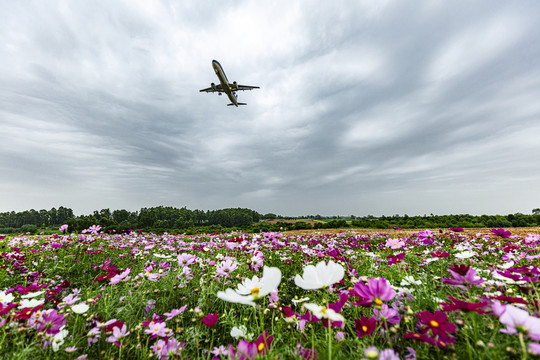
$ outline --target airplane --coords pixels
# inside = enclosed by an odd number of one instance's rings
[[[222,67],[217,60],[212,60],[212,66],[221,84],[210,83],[212,87],[200,90],[200,92],[205,92],[209,93],[218,92],[218,95],[222,95],[223,92],[227,95],[231,102],[228,106],[248,105],[246,103],[242,103],[238,102],[236,91],[243,91],[247,90],[258,89],[258,86],[252,86],[240,85],[235,81],[231,84],[228,80]]]

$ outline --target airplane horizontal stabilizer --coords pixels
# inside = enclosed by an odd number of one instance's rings
[[[227,106],[237,106],[233,103],[229,103],[231,104],[227,104]],[[247,103],[237,103],[237,105],[247,105]]]

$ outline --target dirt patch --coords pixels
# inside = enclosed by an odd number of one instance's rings
[[[401,230],[389,229],[370,229],[348,228],[346,229],[324,229],[302,230],[292,230],[282,232],[285,234],[309,234],[316,233],[327,234],[350,233],[354,233],[358,235],[388,234],[392,237],[406,237],[425,229],[405,229]],[[540,235],[540,227],[522,227],[518,228],[504,228],[509,231],[514,235],[526,236],[529,234],[536,234]],[[487,234],[491,234],[491,228],[467,228],[460,234],[473,235],[480,233]],[[438,234],[440,230],[444,232],[451,232],[447,229],[429,229],[435,234]]]
[[[278,219],[274,220],[262,220],[261,222],[276,224],[279,223],[293,224],[298,223],[306,223],[312,225],[312,226],[319,222],[315,221],[309,220],[289,220]]]

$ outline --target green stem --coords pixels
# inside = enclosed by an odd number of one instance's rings
[[[520,331],[519,336],[520,343],[522,350],[522,360],[526,360],[528,357],[528,355],[526,345],[523,338],[523,335]]]
[[[472,360],[471,348],[469,338],[469,333],[467,329],[467,324],[465,321],[464,326],[464,332],[465,338],[467,345],[467,349],[469,360]]]
[[[327,332],[328,340],[328,359],[332,359],[332,322],[330,319],[328,322],[329,326],[328,327],[328,334]]]

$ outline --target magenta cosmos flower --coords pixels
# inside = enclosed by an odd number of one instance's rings
[[[395,292],[386,278],[372,278],[368,279],[367,286],[361,282],[356,283],[351,291],[351,295],[365,299],[355,304],[363,306],[368,307],[375,305],[380,308],[384,301],[392,300],[395,296]]]
[[[430,330],[434,336],[437,336],[442,339],[446,342],[450,339],[449,333],[456,333],[456,325],[447,321],[447,316],[444,312],[440,311],[436,311],[432,313],[426,310],[418,313],[416,315],[422,324],[425,325],[424,333]]]
[[[511,236],[511,232],[510,231],[506,231],[503,229],[501,228],[497,228],[499,229],[491,229],[491,232],[497,236],[498,236],[504,239],[508,238]]]
[[[201,319],[202,323],[207,326],[209,327],[213,327],[216,324],[219,317],[218,313],[216,312],[213,314],[211,314],[211,313]]]

